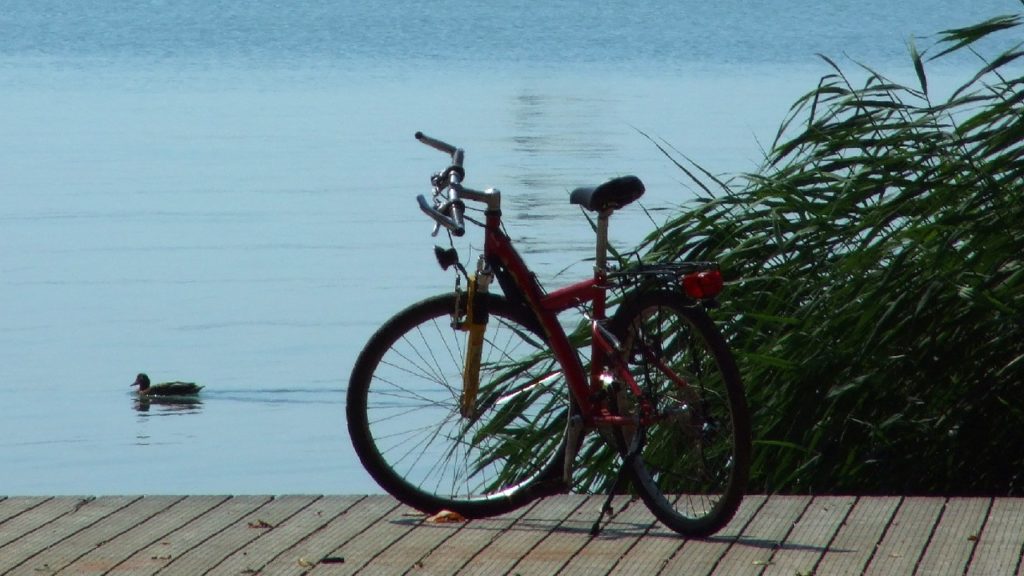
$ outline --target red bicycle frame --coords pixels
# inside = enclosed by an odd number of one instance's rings
[[[486,210],[485,215],[485,233],[484,256],[487,262],[498,262],[497,273],[504,270],[535,315],[548,340],[555,358],[562,368],[570,390],[576,400],[586,425],[627,425],[637,423],[632,418],[613,415],[595,399],[600,397],[604,381],[609,375],[606,367],[614,368],[615,376],[630,388],[636,398],[645,398],[617,350],[617,344],[609,340],[613,337],[604,333],[601,324],[606,318],[607,275],[603,265],[596,265],[593,277],[558,289],[545,294],[541,287],[502,229],[500,210]],[[591,372],[588,378],[578,356],[565,331],[557,320],[557,315],[568,309],[586,303],[592,303],[590,322],[592,334]],[[652,414],[645,400],[641,400],[641,414]]]

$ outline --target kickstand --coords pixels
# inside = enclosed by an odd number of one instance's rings
[[[606,513],[610,517],[614,514],[614,510],[612,506],[613,497],[623,489],[627,480],[626,469],[627,464],[624,461],[618,472],[615,480],[601,509],[599,516],[592,526],[590,531],[591,537],[596,537],[599,533],[601,529],[601,523]]]

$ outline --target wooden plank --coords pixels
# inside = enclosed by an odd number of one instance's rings
[[[684,538],[677,533],[669,529],[659,522],[655,522],[643,536],[633,542],[619,559],[604,569],[600,569],[597,573],[606,573],[614,575],[651,574],[658,574],[665,566],[678,552],[685,542]],[[637,504],[643,506],[642,502]]]
[[[415,563],[415,574],[428,574],[432,576],[446,576],[454,574],[460,570],[493,541],[510,528],[537,503],[535,503],[518,510],[496,517],[472,520]]]
[[[233,496],[189,521],[160,539],[140,549],[114,568],[114,573],[137,575],[152,574],[165,569],[173,573],[180,573],[173,564],[177,559],[221,531],[257,510],[272,499],[268,496]]]
[[[572,561],[583,547],[591,540],[590,531],[595,520],[599,517],[601,508],[606,500],[605,495],[596,495],[590,497],[563,519],[563,521],[513,566],[513,572],[524,574],[562,574],[566,565]]]
[[[151,546],[165,538],[172,532],[227,500],[229,496],[188,496],[158,514],[145,520],[81,557],[64,569],[61,573],[78,576],[98,576],[112,571],[124,573],[132,571],[128,565],[121,565],[144,547]]]
[[[873,497],[871,498],[859,498],[816,569],[815,574],[828,574],[829,576],[856,575],[862,574],[874,554],[879,542],[890,524],[901,501],[901,497]]]
[[[811,502],[811,496],[771,496],[756,516],[748,525],[739,538],[731,544],[721,557],[713,566],[713,574],[721,574],[758,573],[770,564],[773,555],[786,539]],[[703,566],[719,557],[720,546],[703,542],[694,542],[687,552],[693,561],[696,556],[698,566]],[[706,573],[702,568],[693,570],[689,573]]]
[[[968,576],[979,575],[1011,575],[1020,568],[1022,551],[1024,544],[1024,499],[996,498],[993,503],[987,520],[977,542],[977,547],[967,572]]]
[[[382,518],[376,522],[364,526],[362,530],[346,543],[334,549],[326,556],[336,562],[320,559],[314,574],[321,575],[339,575],[352,574],[364,569],[373,574],[400,574],[411,567],[411,563],[404,566],[399,570],[393,571],[384,570],[378,571],[374,563],[377,556],[393,544],[408,535],[422,518],[421,512],[406,506],[402,505],[391,510]]]
[[[916,571],[920,575],[947,574],[963,574],[976,544],[992,500],[988,498],[951,498],[946,504],[938,525]]]
[[[423,525],[423,517],[386,496],[184,497],[22,497],[0,498],[0,574],[23,575],[174,574],[324,576],[355,573],[429,575],[510,573],[535,574],[706,574],[710,572],[791,576],[798,574],[1021,574],[1024,545],[1024,498],[938,498],[748,496],[736,516],[718,535],[702,540],[685,540],[658,523],[640,501],[616,501],[618,512],[595,539],[588,532],[605,498],[570,495],[543,499],[528,508],[500,517],[450,525]]]
[[[680,541],[678,536],[673,548],[667,540],[654,540],[642,539],[613,569],[611,574],[631,574],[638,573],[661,574],[707,574],[712,570],[715,563],[740,536],[767,503],[769,499],[764,495],[745,496],[734,518],[719,532],[705,539]],[[701,557],[705,563],[703,567],[695,566]],[[636,567],[642,567],[642,572],[633,572]],[[670,535],[676,533],[665,530]]]
[[[562,570],[563,576],[589,576],[603,573],[611,569],[637,542],[641,538],[657,538],[668,539],[673,551],[682,544],[682,539],[674,533],[650,534],[651,530],[660,525],[640,499],[630,500],[620,497],[624,502],[613,502],[616,514],[602,524],[603,528],[597,537],[588,540],[582,548]]]
[[[867,570],[866,575],[912,574],[925,549],[945,504],[945,498],[928,497],[904,498]]]
[[[0,549],[0,574],[19,566],[36,556],[44,550],[58,542],[73,535],[97,522],[103,518],[140,498],[136,496],[110,496],[85,501],[78,499],[72,499],[64,503],[69,509],[66,513],[56,517]]]
[[[3,498],[0,502],[0,525],[12,518],[21,514],[27,510],[32,508],[50,499],[50,497],[17,497]]]
[[[319,531],[333,519],[344,513],[363,498],[356,496],[331,496],[317,499],[308,506],[241,548],[210,571],[206,576],[237,576],[241,574],[266,574],[265,569],[267,565],[313,533]]]
[[[465,528],[466,522],[425,523],[427,515],[405,518],[399,522],[407,522],[412,529],[402,537],[396,540],[378,554],[368,563],[367,567],[373,574],[402,574],[412,571],[418,571],[422,566],[421,559],[456,533]]]
[[[399,509],[398,503],[390,496],[369,496],[361,499],[354,505],[332,519],[328,523],[293,546],[279,554],[261,570],[260,574],[279,576],[298,576],[304,574],[318,574],[325,573],[337,565],[320,563],[324,558],[328,558],[348,561],[345,555],[348,551],[340,552],[340,548],[373,525],[386,522],[389,515]]]
[[[201,574],[215,567],[221,562],[248,544],[257,539],[314,502],[318,496],[286,496],[276,497],[227,525],[197,545],[176,556],[171,565],[174,571],[183,574]]]
[[[106,542],[173,505],[183,497],[153,496],[138,499],[106,516],[87,528],[65,537],[62,531],[57,531],[59,539],[23,564],[37,573],[57,572]]]
[[[512,526],[493,541],[478,555],[471,560],[460,573],[468,575],[489,575],[510,573],[517,562],[550,533],[559,528],[563,521],[586,501],[586,495],[564,495],[542,499]]]
[[[762,573],[766,576],[792,576],[796,574],[813,574],[815,568],[856,501],[854,496],[828,496],[814,498],[789,535],[772,557],[769,564]]]
[[[60,517],[90,502],[93,498],[65,497],[63,498],[51,498],[36,506],[27,509],[0,524],[0,553],[10,543],[25,536]]]

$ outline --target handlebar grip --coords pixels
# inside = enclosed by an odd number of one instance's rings
[[[462,155],[461,150],[454,146],[428,136],[418,131],[415,134],[415,138],[421,142],[438,150],[447,153],[455,159],[456,153],[459,152],[459,160],[456,164],[461,165]]]
[[[454,218],[443,213],[438,210],[428,202],[422,194],[417,196],[417,200],[422,211],[429,216],[439,224],[447,229],[456,236],[460,237],[465,234],[465,227],[463,219],[463,207],[461,202],[453,203],[452,208]]]

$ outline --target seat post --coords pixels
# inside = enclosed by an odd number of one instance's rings
[[[600,271],[607,272],[606,266],[608,245],[608,227],[610,216],[613,210],[607,209],[598,213],[596,236],[596,253],[595,268]]]

